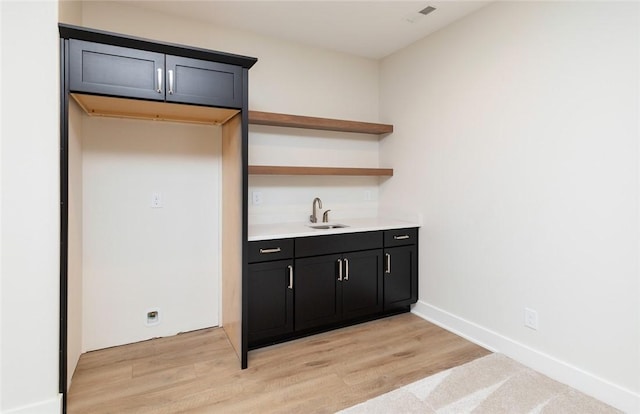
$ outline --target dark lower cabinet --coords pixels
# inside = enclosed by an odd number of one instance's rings
[[[295,324],[296,330],[303,330],[317,327],[376,313],[383,310],[382,271],[382,249],[378,250],[355,252],[297,259],[295,261]]]
[[[293,260],[281,260],[249,265],[249,292],[248,339],[250,343],[258,342],[267,338],[283,335],[293,332],[294,327],[293,320],[293,287],[292,283],[293,267]]]
[[[384,306],[385,310],[407,306],[417,301],[417,253],[415,244],[407,246],[387,248],[384,250],[385,256],[384,285]]]
[[[377,313],[383,310],[383,293],[382,260],[383,252],[381,248],[376,250],[348,253],[343,256],[343,264],[344,268],[343,279],[341,283],[342,291],[342,319],[351,319],[363,316]]]
[[[281,341],[334,327],[408,310],[410,304],[417,302],[417,229],[394,230],[321,236],[278,240],[269,240],[249,243],[249,346],[253,348],[277,341]]]
[[[295,318],[297,331],[334,323],[340,320],[342,310],[341,287],[338,280],[339,266],[341,255],[326,255],[317,257],[302,258],[295,261]]]

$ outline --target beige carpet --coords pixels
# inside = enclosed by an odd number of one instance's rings
[[[468,363],[431,376],[360,404],[341,411],[340,414],[413,413],[461,414],[465,413],[510,414],[565,414],[618,413],[621,412],[568,386],[557,382],[524,366],[501,354],[492,354]]]

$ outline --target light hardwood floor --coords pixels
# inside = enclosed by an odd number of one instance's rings
[[[74,375],[68,398],[68,413],[245,413],[333,413],[443,370],[459,365],[485,355],[490,352],[413,315],[407,313],[249,352],[249,369],[240,370],[238,360],[222,329],[212,328],[83,354]]]

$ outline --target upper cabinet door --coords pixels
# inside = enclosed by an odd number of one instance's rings
[[[242,68],[238,66],[170,55],[166,55],[166,98],[167,102],[187,103],[200,105],[235,108],[242,108]]]
[[[164,54],[116,46],[70,39],[69,43],[70,55],[70,91],[115,96],[155,100],[164,100],[165,94],[164,88],[165,82]]]

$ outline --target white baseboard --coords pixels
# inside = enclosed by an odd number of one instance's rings
[[[501,353],[555,380],[568,385],[580,391],[629,414],[640,413],[640,395],[594,375],[542,352],[538,351],[518,342],[424,302],[419,301],[412,310],[414,314],[491,351]]]
[[[2,414],[62,414],[62,394],[58,394],[58,396],[54,398],[36,403],[7,410],[2,412]]]

